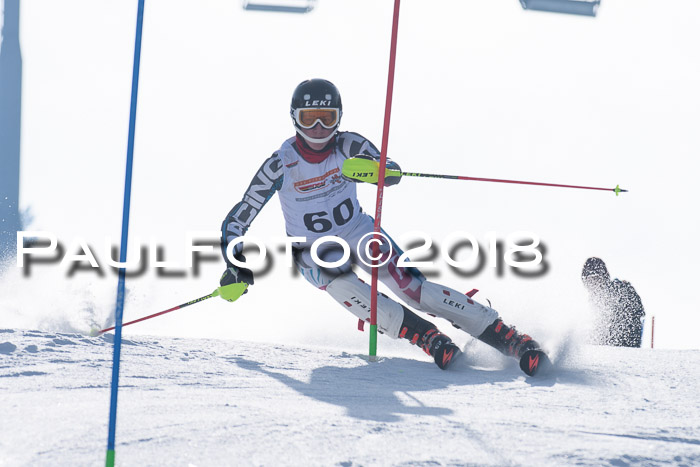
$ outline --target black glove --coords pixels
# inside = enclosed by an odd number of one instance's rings
[[[254,280],[253,273],[250,269],[239,267],[229,263],[227,268],[220,278],[220,287],[234,283],[245,283],[249,285],[254,285]],[[241,253],[234,255],[235,259],[241,262],[245,262],[245,258]],[[247,293],[247,289],[246,291],[243,293]]]

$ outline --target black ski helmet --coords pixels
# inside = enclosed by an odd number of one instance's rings
[[[290,112],[294,125],[297,130],[304,138],[309,139],[300,129],[295,114],[297,109],[302,108],[338,108],[338,118],[336,126],[336,132],[342,116],[342,102],[340,94],[336,86],[328,80],[322,79],[310,79],[302,82],[297,86],[293,93],[290,106]],[[326,140],[329,140],[335,133],[334,133]]]

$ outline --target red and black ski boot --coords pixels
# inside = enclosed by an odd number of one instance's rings
[[[520,358],[520,362],[519,363],[521,370],[530,376],[541,375],[547,372],[551,367],[551,362],[546,354],[541,349],[529,349],[524,352]]]
[[[444,370],[448,368],[457,358],[461,352],[459,348],[453,343],[449,337],[439,332],[434,324],[420,317],[404,306],[404,318],[399,337],[409,340],[412,344],[420,346],[428,355],[432,356],[438,367]]]
[[[507,326],[501,319],[497,319],[477,338],[480,340],[493,347],[508,356],[511,356],[519,360],[521,370],[531,377],[545,371],[551,367],[551,363],[547,355],[542,351],[541,346],[528,335],[519,333],[513,326]]]
[[[461,352],[459,348],[453,343],[449,337],[439,332],[437,329],[434,328],[423,334],[421,346],[425,352],[433,357],[438,367],[444,370],[448,368],[457,358]]]

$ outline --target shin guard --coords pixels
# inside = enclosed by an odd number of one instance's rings
[[[336,278],[328,284],[325,290],[337,301],[361,320],[369,322],[371,289],[369,285],[362,281],[353,273],[347,273]],[[392,338],[398,338],[400,330],[404,317],[404,307],[382,294],[378,295],[377,318],[378,330]]]
[[[475,301],[466,295],[455,290],[426,280],[421,287],[421,311],[440,317],[449,321],[455,326],[476,337],[482,334],[488,325],[494,322],[498,315],[496,311]]]

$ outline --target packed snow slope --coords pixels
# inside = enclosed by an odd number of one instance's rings
[[[116,456],[118,465],[198,465],[343,465],[700,465],[700,351],[635,349],[583,346],[558,349],[557,368],[547,377],[527,378],[510,362],[475,340],[466,344],[465,357],[454,370],[441,371],[415,347],[405,348],[405,354],[383,357],[377,362],[336,349],[217,340],[137,337],[123,342]],[[0,334],[0,466],[45,465],[103,465],[106,446],[113,336],[94,337],[4,328]]]

